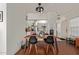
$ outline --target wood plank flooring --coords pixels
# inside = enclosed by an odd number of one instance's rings
[[[64,39],[63,41],[59,41],[58,43],[58,47],[59,51],[58,55],[79,55],[79,48],[77,48],[73,45],[68,44]],[[46,52],[45,53],[46,47],[46,43],[42,42],[39,42],[37,43],[38,47],[38,55],[46,55]],[[20,49],[16,54],[16,55],[29,55],[28,52],[29,48],[29,46],[26,50],[25,54],[24,53],[24,49]],[[30,54],[31,55],[37,55],[35,52],[35,50],[33,46],[31,53]],[[47,55],[54,55],[51,51],[51,49],[50,49],[48,54]]]

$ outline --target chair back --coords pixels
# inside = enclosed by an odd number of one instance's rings
[[[53,36],[48,36],[46,41],[48,42],[46,43],[51,43],[49,44],[54,43],[54,39]]]
[[[29,40],[30,45],[31,44],[33,44],[37,43],[37,39],[36,36],[31,36]]]

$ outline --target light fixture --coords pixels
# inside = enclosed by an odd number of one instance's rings
[[[36,11],[41,13],[45,10],[44,9],[41,5],[41,3],[38,3],[38,7],[36,7]]]
[[[57,18],[59,21],[60,19],[60,15],[58,13]]]
[[[47,21],[45,20],[39,20],[38,23],[47,23]]]

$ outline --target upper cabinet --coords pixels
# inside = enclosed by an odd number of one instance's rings
[[[27,19],[30,20],[36,19],[34,20],[44,19],[42,20],[48,19],[48,14],[46,13],[28,13],[27,15]]]

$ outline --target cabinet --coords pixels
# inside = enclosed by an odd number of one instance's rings
[[[77,38],[76,39],[76,47],[79,47],[79,37]]]

